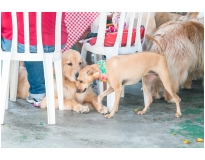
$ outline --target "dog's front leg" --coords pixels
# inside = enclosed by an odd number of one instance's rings
[[[103,114],[107,114],[108,112],[108,108],[102,105],[102,103],[98,103],[97,95],[93,93],[89,93],[91,94],[87,95],[84,101],[84,102],[92,104],[92,105],[99,113]]]
[[[119,101],[121,96],[122,90],[122,85],[121,87],[115,90],[115,100],[113,108],[110,114],[105,115],[106,118],[112,118],[114,115],[116,111],[119,104]]]
[[[71,110],[75,111],[79,113],[88,113],[90,110],[88,106],[85,106],[79,103],[74,100],[70,100],[64,99],[64,110]]]
[[[111,87],[110,87],[107,89],[102,93],[98,96],[98,103],[101,104],[104,97],[113,92],[115,90]]]

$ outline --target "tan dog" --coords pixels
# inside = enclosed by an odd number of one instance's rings
[[[81,56],[79,52],[70,49],[70,50],[65,51],[62,55],[62,66],[63,72],[62,70],[63,80],[63,85],[64,105],[64,110],[72,110],[81,113],[86,113],[90,111],[90,107],[94,107],[97,111],[104,114],[108,112],[108,111],[107,107],[102,106],[98,104],[97,99],[97,95],[93,92],[91,87],[90,87],[82,94],[76,93],[76,90],[79,83],[76,79],[76,73],[78,73],[86,64],[86,63]],[[27,73],[25,69],[21,69],[19,73],[19,81],[18,85],[20,86],[18,89],[18,97],[23,98],[25,99],[28,94],[29,85],[28,82],[27,77]],[[58,100],[56,88],[55,86],[55,109],[59,108],[58,104]],[[40,108],[46,108],[46,97],[42,100]]]
[[[170,21],[176,21],[174,22],[179,21],[184,21],[187,17],[182,15],[168,12],[156,12],[155,15],[154,19],[155,17],[156,27],[157,28],[163,24]]]
[[[195,21],[187,21],[183,22],[169,22],[162,25],[159,28],[152,36],[159,42],[161,47],[164,52],[161,52],[161,49],[152,41],[148,41],[146,50],[157,52],[166,57],[167,63],[171,78],[174,88],[174,92],[178,92],[180,87],[188,89],[191,89],[191,83],[194,78],[204,77],[204,26],[202,23]],[[160,98],[159,91],[162,89],[157,89],[158,87],[162,88],[158,80],[152,88],[153,96],[159,98]],[[169,102],[175,102],[173,98],[169,94],[165,89],[164,94],[165,99]]]
[[[174,99],[176,104],[176,117],[181,117],[180,104],[180,99],[177,94],[173,91],[169,73],[167,66],[165,57],[153,52],[141,52],[132,54],[115,56],[111,58],[106,61],[107,81],[109,83],[110,87],[98,96],[98,103],[101,104],[102,99],[106,96],[114,91],[115,93],[115,100],[113,108],[110,114],[105,115],[106,118],[112,118],[117,110],[118,112],[118,106],[122,89],[122,85],[131,85],[136,83],[142,79],[145,108],[141,111],[138,112],[138,114],[145,114],[145,113],[152,102],[152,97],[150,89],[155,78],[159,75],[159,76],[163,83],[165,88],[167,89]],[[84,90],[89,87],[92,81],[101,77],[101,72],[99,69],[98,63],[84,67],[79,73],[78,81],[81,83],[78,87],[78,91],[83,93]]]

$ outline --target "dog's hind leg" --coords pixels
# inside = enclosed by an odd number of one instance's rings
[[[143,110],[138,112],[137,114],[138,114],[142,115],[146,113],[147,110],[152,102],[153,101],[152,96],[151,90],[152,84],[157,76],[158,75],[153,74],[149,74],[147,75],[142,78],[143,90],[144,100],[144,104],[145,106]]]
[[[163,72],[159,73],[159,76],[165,88],[169,94],[173,97],[176,104],[176,112],[175,116],[178,117],[180,117],[181,116],[180,103],[181,100],[178,95],[174,92],[173,88],[173,84],[172,84],[168,70],[168,68],[167,70],[165,66],[164,69],[165,67],[165,72]]]
[[[47,107],[46,97],[43,97],[45,98],[41,101],[40,108],[44,109],[48,108]],[[58,103],[58,99],[59,98],[55,97],[55,109],[58,109],[59,107]]]
[[[190,89],[191,89],[191,86],[193,78],[193,73],[189,73],[187,78],[184,84],[182,84],[181,88]]]

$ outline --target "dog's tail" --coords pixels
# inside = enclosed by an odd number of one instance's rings
[[[161,46],[157,40],[153,37],[147,34],[145,35],[146,37],[147,38],[155,42],[160,49],[164,56],[164,52]]]

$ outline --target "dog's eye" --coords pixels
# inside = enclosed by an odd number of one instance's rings
[[[79,65],[83,64],[81,63],[80,61]]]
[[[80,81],[80,83],[83,83],[83,81]]]
[[[72,66],[72,63],[68,63],[69,66]]]

